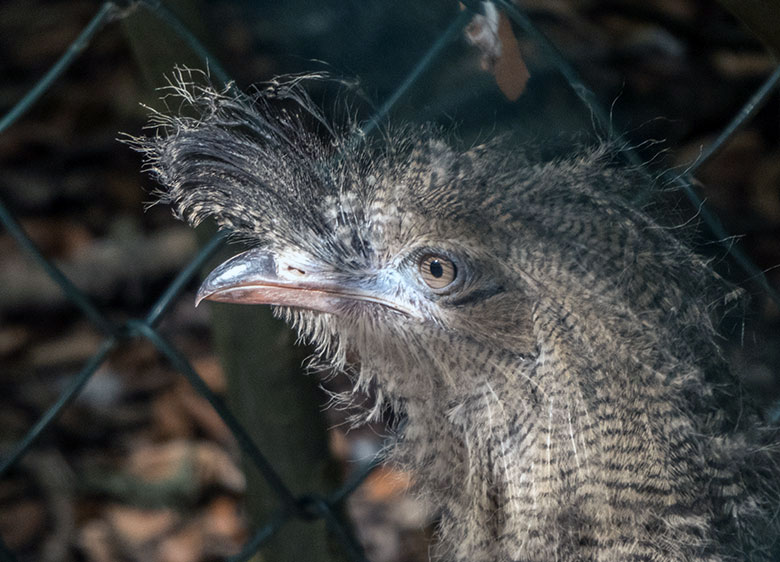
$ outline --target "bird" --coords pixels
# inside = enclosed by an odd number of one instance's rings
[[[192,226],[209,217],[251,248],[219,265],[201,284],[197,300],[269,305],[309,343],[322,364],[351,374],[355,393],[373,387],[378,405],[364,413],[367,419],[390,407],[405,422],[389,453],[391,460],[414,475],[414,491],[434,508],[439,518],[432,559],[455,562],[776,561],[779,525],[776,435],[729,367],[721,347],[720,322],[745,299],[679,236],[679,229],[631,202],[640,189],[653,189],[642,169],[621,164],[609,142],[573,146],[566,153],[552,156],[503,136],[463,147],[439,126],[407,124],[366,136],[356,118],[333,124],[307,95],[308,76],[276,78],[249,94],[180,79],[169,86],[178,108],[151,113],[151,132],[133,140],[159,187],[156,197]]]

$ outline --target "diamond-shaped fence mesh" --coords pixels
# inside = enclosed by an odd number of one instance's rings
[[[339,504],[355,490],[379,461],[375,461],[353,475],[344,485],[327,496],[294,494],[285,484],[285,477],[274,469],[273,459],[267,459],[220,397],[211,390],[184,355],[161,334],[157,327],[188,284],[202,267],[222,246],[224,239],[218,234],[198,252],[161,294],[145,316],[115,323],[39,249],[4,203],[0,200],[0,222],[22,250],[56,283],[71,302],[104,336],[103,342],[95,353],[61,391],[58,398],[19,441],[9,450],[3,450],[0,459],[0,480],[33,447],[36,441],[79,394],[113,350],[135,339],[144,338],[207,400],[232,432],[241,450],[259,470],[277,496],[278,504],[277,515],[256,530],[244,546],[231,560],[247,560],[290,519],[324,520],[350,560],[366,560],[363,550],[341,518]],[[780,296],[770,285],[761,271],[728,235],[715,214],[708,210],[694,188],[691,179],[694,173],[734,135],[762,105],[780,80],[780,67],[767,79],[687,172],[672,179],[700,212],[700,218],[712,232],[714,238],[723,241],[735,262],[780,306]],[[103,2],[91,20],[58,60],[28,93],[0,119],[0,135],[26,113],[78,58],[99,31],[123,17],[129,8],[112,2]],[[561,75],[604,130],[609,130],[610,117],[574,69],[545,36],[516,5],[506,0],[497,0],[496,4],[508,15],[518,29],[532,39]],[[476,11],[482,10],[479,2],[463,2],[466,8],[460,11],[385,102],[363,128],[366,133],[382,122],[395,104],[430,67],[434,66],[455,37],[459,36]],[[161,3],[152,1],[135,2],[132,8],[147,10],[166,25],[208,64],[212,78],[226,84],[230,78],[216,60],[178,18]],[[16,554],[6,546],[0,536],[0,560],[16,561]],[[639,159],[629,150],[623,154],[635,164]]]

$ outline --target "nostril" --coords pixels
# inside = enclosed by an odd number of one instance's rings
[[[304,270],[291,266],[287,266],[287,272],[296,275],[303,276],[307,274]]]

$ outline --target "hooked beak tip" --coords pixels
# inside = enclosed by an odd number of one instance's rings
[[[208,298],[209,295],[204,292],[201,292],[200,289],[196,295],[194,306],[197,308],[202,301]]]
[[[204,280],[197,291],[195,302],[196,308],[203,300],[209,300],[231,302],[253,302],[246,299],[246,293],[239,290],[241,286],[253,280],[272,281],[276,278],[274,257],[271,253],[258,249],[254,249],[239,254],[229,259],[217,267]]]

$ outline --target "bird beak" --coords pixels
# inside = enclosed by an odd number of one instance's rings
[[[306,309],[335,314],[343,314],[346,305],[358,301],[378,304],[409,316],[420,317],[418,312],[382,296],[375,288],[358,286],[356,281],[344,280],[335,275],[314,269],[310,265],[302,266],[264,249],[252,249],[227,260],[210,273],[199,288],[196,298],[196,306],[203,300],[244,304],[268,304]]]

